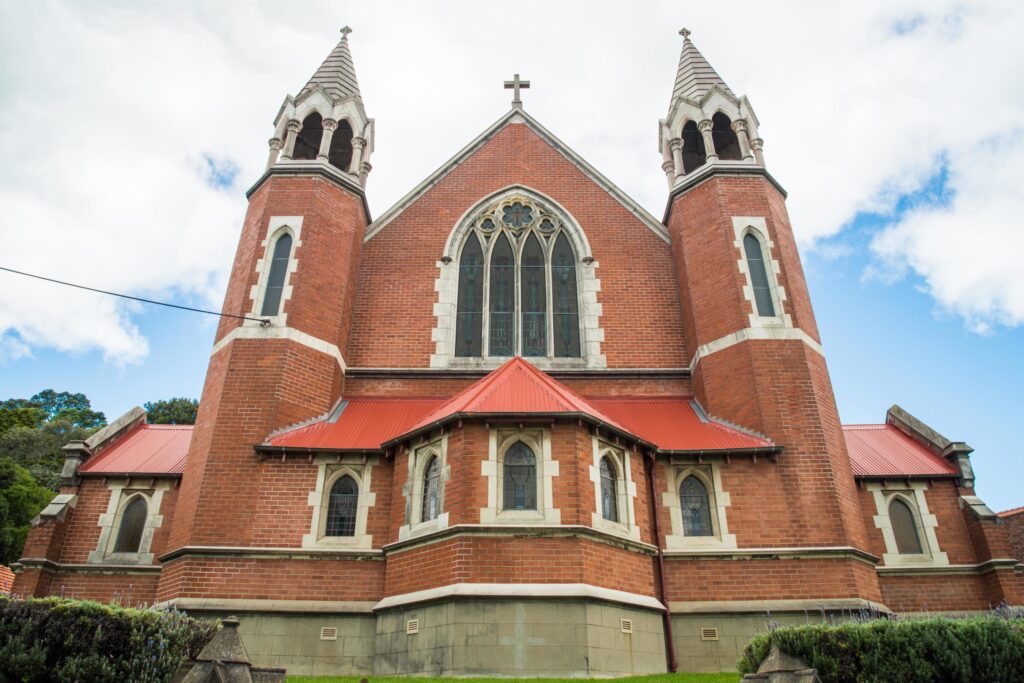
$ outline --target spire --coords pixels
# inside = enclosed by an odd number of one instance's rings
[[[697,49],[689,37],[690,33],[689,29],[683,28],[679,32],[684,39],[672,97],[673,103],[679,96],[698,102],[713,86],[717,85],[730,95],[736,97],[730,89],[704,57]]]
[[[351,97],[359,97],[360,93],[347,37],[352,30],[349,26],[341,28],[341,39],[301,91],[300,95],[305,92],[314,89],[318,86],[322,87],[335,102]]]

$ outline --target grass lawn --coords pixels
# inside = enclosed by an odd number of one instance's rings
[[[667,683],[739,683],[739,673],[692,673],[664,674],[611,679],[605,679],[618,682]],[[550,678],[524,678],[520,679],[504,678],[457,678],[458,683],[501,683],[514,680],[527,681],[531,683],[576,683],[588,679]],[[361,677],[309,677],[289,676],[287,680],[304,683],[359,683]],[[377,677],[366,677],[370,683],[409,683],[419,681],[437,681],[443,679],[437,678]]]

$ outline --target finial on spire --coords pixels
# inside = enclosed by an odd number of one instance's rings
[[[684,40],[688,40],[691,33],[692,32],[688,29],[684,27],[684,28],[680,29],[678,33],[682,36],[683,36]]]
[[[347,35],[352,32],[352,29],[348,26],[346,25],[340,29],[340,32],[343,40],[347,39]]]

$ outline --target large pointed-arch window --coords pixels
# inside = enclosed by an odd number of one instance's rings
[[[148,513],[148,508],[145,498],[141,495],[136,497],[127,504],[123,511],[114,548],[114,553],[138,553]]]
[[[582,350],[577,255],[571,239],[559,217],[525,197],[515,196],[497,203],[477,216],[462,245],[459,254],[454,356],[458,357],[505,358],[518,355],[542,358],[579,358]]]
[[[749,233],[742,239],[758,316],[772,317],[776,315],[761,243],[753,234]]]
[[[329,497],[325,536],[354,536],[358,506],[358,486],[355,480],[349,475],[342,475],[332,486]]]
[[[261,312],[262,316],[277,316],[280,312],[281,303],[292,247],[292,236],[285,231],[277,240],[274,246],[270,269],[267,280]]]

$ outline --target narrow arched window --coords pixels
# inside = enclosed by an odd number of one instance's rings
[[[455,356],[481,356],[483,293],[483,259],[481,245],[476,236],[471,233],[462,250],[459,263],[459,286],[458,290]]]
[[[522,442],[517,442],[509,448],[505,455],[503,467],[504,509],[509,510],[537,510],[537,502],[536,459],[532,450]]]
[[[889,516],[897,548],[898,554],[919,554],[923,552],[914,514],[909,505],[899,498],[894,498],[889,505]]]
[[[422,488],[423,495],[421,521],[423,522],[435,519],[440,513],[440,464],[437,457],[433,456],[424,469]]]
[[[275,244],[261,312],[262,316],[277,316],[280,311],[282,296],[290,258],[292,245],[292,236],[288,233],[284,233],[278,239]]]
[[[143,496],[137,496],[124,508],[114,549],[114,553],[138,553],[148,513],[148,506]]]
[[[709,499],[706,487],[696,476],[690,475],[685,478],[681,484],[679,493],[682,513],[684,536],[713,536]]]
[[[681,133],[681,137],[683,145],[682,152],[684,173],[689,173],[698,168],[706,163],[706,149],[704,144],[703,137],[695,121],[688,121],[684,126]]]
[[[578,305],[576,263],[575,254],[565,234],[561,233],[556,240],[552,255],[552,284],[554,355],[558,357],[580,357],[580,339]]]
[[[329,496],[325,536],[354,536],[358,506],[358,486],[355,480],[349,475],[344,475],[333,484]]]
[[[742,156],[737,135],[732,128],[730,118],[721,112],[717,112],[712,118],[712,138],[714,143],[716,154],[721,160],[741,160]]]
[[[506,235],[503,233],[498,236],[491,255],[490,272],[490,310],[489,333],[489,355],[494,356],[514,356],[515,339],[514,334],[515,300],[515,265],[512,247]]]
[[[303,120],[302,127],[296,139],[293,152],[293,159],[300,160],[316,159],[318,154],[323,134],[322,118],[319,113],[313,112]]]
[[[604,519],[615,522],[619,522],[618,505],[618,486],[616,469],[609,456],[603,456],[600,461],[600,486],[602,515]]]
[[[337,122],[337,127],[333,134],[328,154],[328,160],[331,165],[341,170],[346,172],[350,171],[353,149],[352,144],[353,134],[353,130],[350,124],[347,120],[343,119]],[[353,172],[358,172],[358,169],[353,169]]]
[[[743,240],[744,249],[749,271],[758,316],[767,317],[772,317],[776,315],[761,245],[760,241],[753,235],[748,233]]]
[[[521,269],[521,296],[523,351],[523,356],[538,357],[547,356],[547,336],[546,319],[547,307],[546,284],[546,268],[543,250],[536,235],[532,235],[528,238],[522,254]]]

